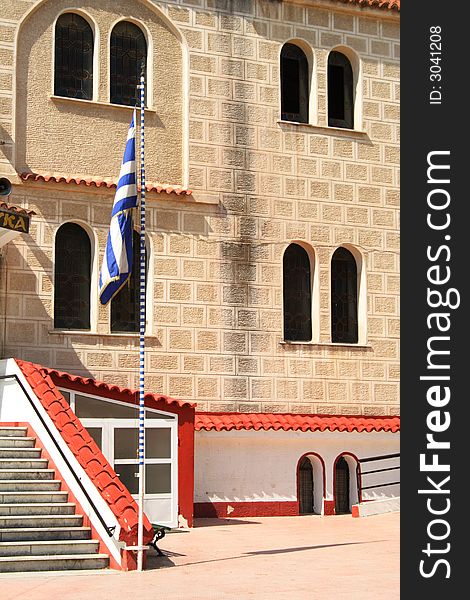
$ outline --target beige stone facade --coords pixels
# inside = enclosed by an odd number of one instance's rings
[[[126,386],[137,386],[138,336],[109,333],[109,308],[98,308],[97,293],[93,294],[90,332],[58,332],[53,327],[54,235],[60,225],[71,220],[86,226],[92,240],[95,285],[107,234],[114,191],[83,184],[21,181],[14,173],[26,171],[80,175],[97,179],[117,178],[130,114],[129,108],[108,105],[107,47],[110,28],[122,15],[144,24],[152,41],[152,94],[147,123],[147,180],[189,187],[194,193],[187,197],[170,193],[149,193],[147,226],[150,261],[147,337],[147,386],[150,390],[197,401],[199,410],[333,413],[338,414],[397,414],[399,390],[399,56],[399,16],[394,10],[361,7],[330,0],[172,0],[164,1],[96,0],[77,3],[94,21],[99,32],[96,93],[92,102],[52,98],[52,25],[59,14],[74,3],[60,0],[0,2],[0,140],[0,172],[15,183],[9,202],[35,210],[30,234],[4,247],[0,275],[2,356],[14,356]],[[315,268],[314,321],[318,331],[311,343],[283,343],[282,256],[291,241],[309,247]],[[351,249],[360,263],[360,343],[352,345],[331,344],[330,264],[333,251],[342,244]],[[299,43],[309,57],[311,74],[310,117],[308,125],[280,121],[279,58],[282,45],[291,39]],[[327,56],[334,47],[354,57],[356,85],[355,131],[327,127]]]

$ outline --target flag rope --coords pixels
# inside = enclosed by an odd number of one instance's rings
[[[138,553],[137,568],[141,572],[143,568],[143,527],[145,484],[145,406],[144,401],[145,387],[145,333],[146,311],[146,260],[145,237],[145,150],[145,84],[144,65],[142,65],[140,80],[140,287],[140,315],[139,338],[139,445],[138,449],[139,469],[139,503],[138,526]]]

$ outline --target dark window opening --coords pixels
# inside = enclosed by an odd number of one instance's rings
[[[314,491],[313,470],[311,462],[308,457],[304,457],[301,462],[299,468],[299,514],[314,514]]]
[[[349,482],[350,476],[348,463],[343,456],[336,462],[335,473],[335,514],[347,514],[351,512],[350,505],[350,484]]]
[[[58,18],[55,30],[54,94],[58,96],[91,100],[93,92],[93,32],[86,20],[77,14],[65,13]]]
[[[147,56],[147,46],[144,34],[141,29],[132,23],[124,21],[117,24],[112,31],[110,54],[111,89],[110,102],[117,104],[135,106],[140,103],[140,91],[137,87],[140,83],[142,61],[146,64]]]
[[[357,267],[356,261],[352,253],[345,248],[341,247],[334,252],[331,267],[331,295],[332,341],[340,343],[358,343],[358,312],[357,308],[358,302]]]
[[[140,327],[140,235],[135,230],[133,233],[133,261],[131,274],[127,281],[111,302],[111,332],[138,332]],[[146,257],[146,278],[147,274],[147,255]]]
[[[283,294],[284,316],[284,340],[289,341],[310,341],[312,337],[312,326],[311,311],[312,307],[310,259],[305,249],[297,244],[292,244],[285,250],[283,261]]]
[[[54,327],[61,329],[90,329],[90,300],[91,278],[91,245],[89,236],[82,227],[73,223],[66,223],[60,227],[56,235],[55,248],[54,306]]]
[[[281,53],[281,116],[282,120],[305,123],[308,123],[308,101],[309,75],[308,62],[306,56],[302,50],[296,45],[287,43],[283,47]]]
[[[334,51],[330,53],[328,60],[328,126],[354,129],[354,105],[353,82],[353,73],[351,64],[347,57],[342,53]]]

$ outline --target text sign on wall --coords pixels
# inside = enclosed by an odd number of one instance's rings
[[[26,214],[19,214],[15,212],[3,209],[0,209],[0,227],[11,230],[21,233],[29,233],[30,216]]]

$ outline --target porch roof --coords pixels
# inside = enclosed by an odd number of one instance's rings
[[[200,412],[195,415],[195,430],[218,431],[243,430],[270,430],[299,431],[378,432],[382,431],[395,433],[400,430],[400,416],[362,416],[307,414],[279,413],[228,413]]]

